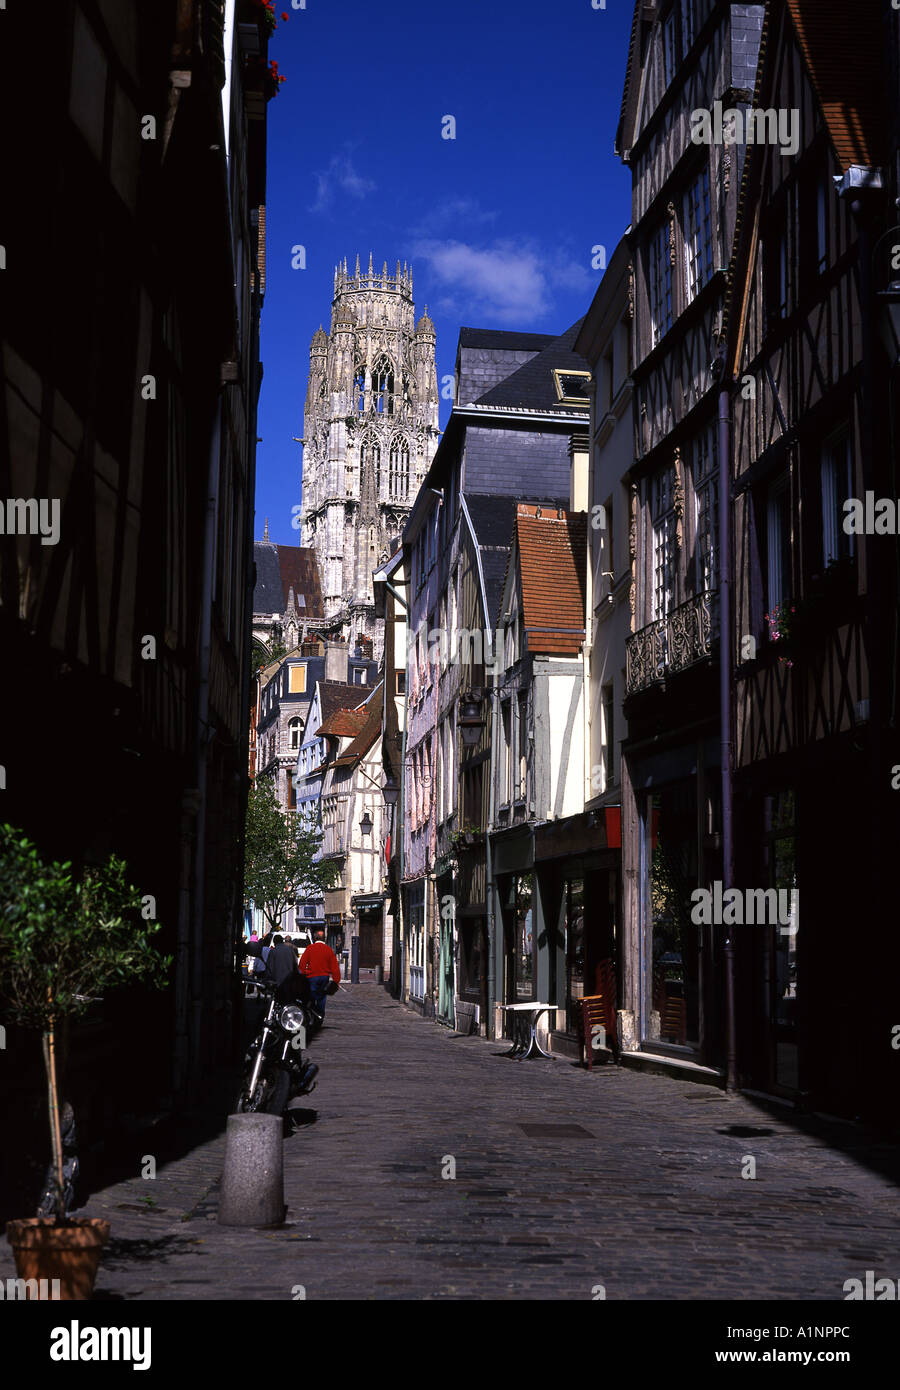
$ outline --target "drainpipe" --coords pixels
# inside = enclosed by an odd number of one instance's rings
[[[191,980],[191,1039],[188,1087],[193,1094],[200,1079],[204,1006],[204,984],[210,977],[209,963],[204,952],[205,904],[205,850],[207,811],[207,780],[210,745],[214,736],[209,730],[211,622],[218,508],[221,419],[224,400],[220,390],[216,398],[210,446],[205,522],[200,620],[199,674],[196,736],[196,786],[199,801],[196,824]]]
[[[723,893],[734,884],[732,781],[733,745],[732,740],[732,679],[731,664],[733,648],[731,604],[731,481],[730,392],[726,377],[726,365],[723,357],[718,402],[719,503],[720,679],[721,777],[723,873]],[[727,1067],[726,1088],[731,1091],[737,1089],[737,1062],[735,1000],[735,969],[733,928],[729,927],[725,943]]]
[[[495,1015],[498,942],[496,924],[496,896],[493,876],[492,833],[496,811],[496,784],[493,757],[488,761],[489,777],[489,811],[485,842],[486,868],[486,897],[488,948],[487,1017],[485,1021],[485,1036],[489,1038],[494,1036],[493,1022]],[[493,748],[491,736],[493,729],[497,728],[499,692],[496,668],[492,679],[489,742]]]

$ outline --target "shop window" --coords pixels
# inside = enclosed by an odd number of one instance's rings
[[[565,907],[566,1005],[566,1028],[569,1033],[577,1032],[579,1012],[584,994],[584,950],[585,940],[584,917],[584,882],[580,878],[566,880]]]

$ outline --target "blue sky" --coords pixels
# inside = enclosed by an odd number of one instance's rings
[[[259,413],[255,537],[261,539],[266,515],[273,542],[297,545],[290,508],[300,501],[301,436],[310,338],[320,323],[329,329],[334,265],[344,257],[393,269],[398,258],[412,263],[417,317],[427,304],[436,326],[438,378],[453,371],[459,328],[467,326],[561,333],[586,312],[603,272],[592,267],[592,248],[602,244],[609,258],[630,219],[630,174],[613,153],[632,9],[631,0],[606,0],[607,9],[592,9],[592,0],[457,0],[453,5],[427,0],[306,0],[305,10],[275,0],[279,23],[269,48],[286,80],[268,106],[267,275],[261,346],[264,374]],[[292,246],[305,246],[306,269],[292,269]],[[456,140],[442,139],[442,118],[456,119]],[[442,428],[451,403],[441,401]]]

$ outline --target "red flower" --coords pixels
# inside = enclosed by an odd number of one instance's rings
[[[284,22],[287,22],[289,18],[289,13],[283,10],[281,17]]]

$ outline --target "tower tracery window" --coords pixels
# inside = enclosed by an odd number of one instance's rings
[[[391,498],[403,500],[408,498],[409,492],[409,476],[410,458],[408,441],[398,436],[392,440],[390,449],[389,468],[389,494]]]
[[[372,405],[374,410],[381,414],[393,415],[394,409],[394,371],[390,359],[383,353],[377,360],[374,367],[372,377]]]
[[[354,373],[354,385],[353,389],[354,407],[358,412],[362,412],[364,408],[365,394],[365,363],[357,363]]]

